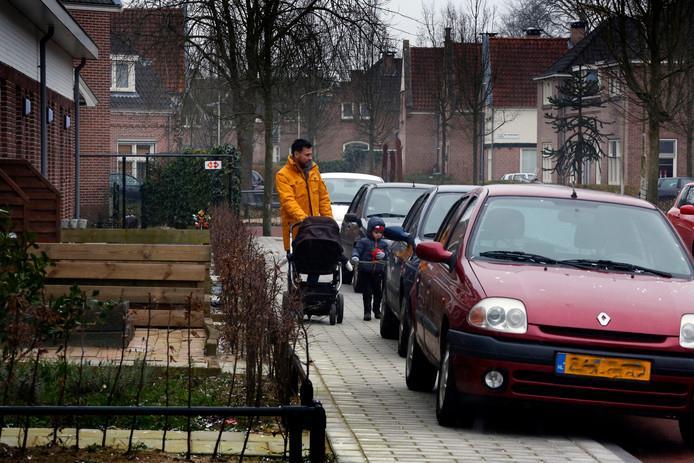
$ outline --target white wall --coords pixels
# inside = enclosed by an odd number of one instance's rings
[[[492,139],[495,144],[513,143],[514,144],[518,143],[535,144],[537,139],[537,113],[536,109],[496,109],[494,112],[494,127],[498,127],[493,134],[486,137],[485,143],[492,143]]]
[[[37,29],[23,16],[12,7],[7,5],[0,10],[0,61],[36,81],[40,81],[39,58],[39,42],[43,33]],[[46,56],[47,66],[47,87],[71,100],[73,93],[72,88],[73,76],[71,56],[53,42],[48,43]]]

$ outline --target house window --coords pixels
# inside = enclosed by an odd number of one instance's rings
[[[367,103],[360,103],[359,108],[359,110],[360,118],[366,120],[370,119],[370,113],[369,108]]]
[[[342,103],[341,106],[341,119],[345,120],[349,120],[353,119],[354,116],[353,111],[353,104],[350,102],[346,103]]]
[[[621,96],[622,92],[622,88],[620,80],[616,76],[611,76],[608,80],[608,95],[611,97],[616,97]]]
[[[622,180],[621,175],[621,151],[620,140],[616,139],[608,140],[608,151],[607,155],[608,159],[607,167],[608,171],[608,185],[620,185]]]
[[[356,141],[357,142],[348,142],[343,145],[343,153],[360,151],[363,152],[369,152],[369,144],[364,142],[360,142]]]
[[[155,153],[155,142],[118,142],[118,154],[127,155],[125,162],[125,172],[141,181],[145,179],[146,165],[146,155]],[[118,171],[123,172],[122,158],[118,158]]]
[[[536,173],[537,167],[537,154],[535,148],[521,148],[521,157],[520,172],[525,173]]]
[[[542,179],[543,183],[552,183],[552,177],[553,163],[551,155],[547,152],[552,150],[552,144],[548,142],[544,142],[542,145],[542,169],[543,167]]]
[[[115,56],[111,56],[112,77],[111,88],[111,92],[136,92],[135,81],[135,63],[137,60],[137,56],[128,56],[119,55]]]
[[[547,106],[551,104],[549,98],[554,95],[553,94],[554,86],[552,81],[550,80],[544,80],[543,83],[542,89],[543,105]]]
[[[674,175],[676,164],[675,165],[676,157],[676,140],[672,139],[661,139],[660,142],[659,167],[659,177],[673,177]]]

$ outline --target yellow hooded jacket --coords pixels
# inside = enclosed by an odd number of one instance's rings
[[[307,216],[325,216],[332,217],[331,204],[327,188],[320,175],[317,165],[313,163],[307,177],[290,155],[285,166],[278,171],[275,177],[275,186],[279,196],[281,218],[283,230],[283,237],[285,250],[289,250],[289,231],[290,225],[303,221]]]

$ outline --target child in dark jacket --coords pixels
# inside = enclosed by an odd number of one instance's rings
[[[377,319],[381,318],[381,306],[385,260],[388,253],[388,243],[383,240],[383,233],[385,226],[383,219],[373,216],[368,223],[366,236],[357,241],[353,249],[351,259],[354,264],[358,264],[358,277],[359,285],[362,289],[364,310],[364,315],[363,319],[367,321],[371,320],[371,310]]]

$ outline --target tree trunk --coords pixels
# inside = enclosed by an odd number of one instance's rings
[[[472,184],[479,184],[479,164],[479,120],[478,113],[475,111],[473,111],[472,120]]]
[[[369,149],[368,154],[368,174],[375,174],[375,146],[374,148],[375,139],[373,133],[373,131],[370,127],[368,138]]]
[[[248,190],[252,188],[251,175],[253,160],[253,156],[254,120],[253,116],[248,114],[244,110],[244,114],[240,114],[237,118],[238,123],[237,130],[237,142],[240,153],[241,163],[241,186],[242,190]]]
[[[271,221],[272,193],[274,189],[273,168],[273,146],[272,142],[273,120],[273,104],[271,91],[268,87],[263,93],[264,114],[263,118],[264,124],[265,155],[264,166],[264,187],[263,210],[263,236],[271,236]]]
[[[660,127],[660,122],[654,117],[650,117],[648,121],[648,151],[646,157],[645,175],[646,181],[646,200],[654,204],[656,203],[658,198],[657,193],[657,188],[659,173],[659,159],[660,145],[659,141]],[[654,115],[654,112],[649,113]]]
[[[692,145],[694,137],[694,131],[690,129],[686,134],[686,160],[687,164],[686,175],[688,177],[692,177]]]

